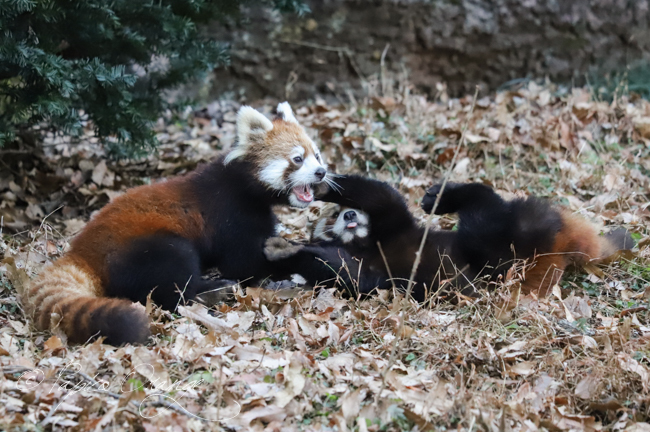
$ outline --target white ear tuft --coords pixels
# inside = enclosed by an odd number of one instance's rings
[[[287,122],[292,122],[298,124],[298,122],[294,115],[291,107],[287,101],[282,103],[278,104],[276,111],[277,111],[278,116]]]
[[[249,106],[242,106],[237,113],[236,128],[238,141],[237,145],[228,155],[225,160],[225,163],[242,156],[246,153],[247,148],[252,143],[259,140],[269,131],[273,129],[273,123],[261,113]]]
[[[261,113],[249,106],[242,106],[238,112],[236,126],[237,130],[237,134],[239,141],[239,145],[249,145],[251,140],[251,135],[262,134],[267,132],[273,129],[273,123]]]

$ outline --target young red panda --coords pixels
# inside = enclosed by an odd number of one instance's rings
[[[435,214],[457,213],[459,217],[459,226],[457,243],[458,252],[474,271],[480,271],[493,279],[498,276],[503,276],[512,265],[514,259],[527,260],[528,264],[521,287],[523,293],[535,292],[538,296],[546,296],[559,281],[568,266],[581,267],[588,263],[602,263],[620,250],[632,249],[635,245],[632,237],[625,229],[617,228],[602,236],[594,225],[565,208],[554,206],[546,200],[536,197],[519,198],[507,201],[500,197],[491,187],[478,183],[461,184],[451,183],[446,186]],[[429,189],[422,201],[421,207],[427,214],[431,213],[441,186],[437,185]]]
[[[412,296],[419,301],[425,300],[427,292],[435,292],[443,281],[451,281],[451,288],[473,292],[472,280],[487,275],[492,281],[504,275],[516,259],[526,259],[533,262],[525,274],[522,291],[546,295],[567,266],[605,258],[620,249],[630,249],[634,244],[626,230],[616,230],[604,237],[598,236],[597,230],[585,220],[536,197],[505,201],[490,188],[479,183],[463,184],[449,183],[443,193],[436,214],[459,213],[459,229],[455,231],[429,231]],[[386,183],[358,176],[336,176],[337,190],[330,189],[321,199],[330,202],[314,226],[313,239],[319,242],[305,246],[286,246],[276,239],[267,241],[266,256],[285,267],[294,266],[295,272],[311,274],[320,267],[319,261],[327,260],[332,270],[352,262],[354,275],[359,275],[358,291],[365,293],[375,288],[389,288],[393,285],[406,287],[424,231],[410,212],[404,199],[397,191]],[[441,186],[435,186],[428,190],[422,202],[424,212],[431,212]]]
[[[277,106],[277,116],[272,122],[253,108],[244,106],[238,111],[236,128],[238,143],[230,153],[189,174],[160,183],[131,189],[101,210],[71,242],[71,250],[43,271],[26,289],[23,301],[39,329],[48,329],[57,324],[73,343],[82,343],[95,336],[104,336],[110,344],[144,343],[149,335],[149,320],[141,307],[135,307],[134,302],[144,303],[151,292],[154,303],[173,311],[180,302],[190,300],[198,293],[224,286],[231,281],[207,281],[200,279],[204,269],[217,267],[225,279],[255,281],[274,274],[273,265],[263,256],[264,241],[275,233],[276,220],[271,207],[277,204],[289,204],[296,207],[306,207],[313,199],[313,184],[329,181],[319,150],[296,120],[287,102]]]

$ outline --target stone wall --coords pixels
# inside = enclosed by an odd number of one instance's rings
[[[211,32],[232,43],[232,63],[230,67],[216,71],[211,91],[216,95],[224,92],[245,93],[250,98],[270,95],[278,98],[305,99],[313,95],[359,89],[364,79],[379,72],[382,54],[386,49],[385,68],[392,72],[408,71],[409,80],[421,90],[433,93],[437,82],[446,82],[452,94],[471,92],[476,84],[493,90],[508,81],[530,77],[548,77],[561,81],[582,80],[589,70],[596,67],[603,71],[619,70],[647,53],[650,47],[649,0],[432,0],[428,1],[310,0],[311,14],[301,18],[260,10],[247,11],[248,20],[237,24],[215,25]]]

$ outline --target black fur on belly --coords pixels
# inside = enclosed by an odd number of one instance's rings
[[[493,280],[506,272],[516,258],[523,259],[549,251],[562,224],[560,214],[548,202],[534,197],[506,202],[488,186],[477,183],[462,184],[448,183],[435,213],[459,213],[459,227],[457,231],[431,230],[428,235],[412,293],[415,299],[423,301],[443,283],[451,289],[470,293],[474,290],[471,283],[476,277],[485,276]],[[297,273],[315,274],[316,263],[321,258],[327,258],[335,269],[342,263],[336,256],[341,255],[360,263],[356,269],[363,283],[363,291],[367,292],[375,288],[406,287],[424,231],[409,210],[406,201],[398,191],[386,183],[357,175],[336,177],[341,191],[329,190],[322,195],[321,200],[364,211],[369,216],[370,230],[366,239],[344,244],[337,240],[310,245],[309,251],[302,249],[282,263]],[[430,212],[441,187],[437,185],[427,191],[422,203],[425,212]],[[394,279],[389,279],[386,262]],[[381,251],[386,257],[385,263]]]

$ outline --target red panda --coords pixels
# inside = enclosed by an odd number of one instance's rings
[[[238,143],[230,153],[189,174],[160,183],[131,189],[102,209],[71,242],[71,249],[64,256],[42,271],[27,288],[22,299],[38,328],[46,330],[57,324],[72,343],[82,343],[95,336],[103,336],[110,344],[144,343],[150,334],[147,315],[134,302],[145,302],[150,292],[154,303],[173,311],[179,302],[191,300],[197,293],[221,287],[233,280],[258,280],[269,276],[275,271],[263,253],[264,241],[275,233],[276,220],[271,207],[279,203],[305,208],[313,199],[313,185],[329,181],[319,150],[296,120],[287,102],[277,106],[277,117],[272,121],[251,107],[244,106],[238,111],[236,129]],[[211,282],[200,279],[204,269],[217,267],[226,281]]]
[[[477,277],[486,276],[493,281],[504,275],[516,259],[528,260],[530,265],[522,283],[522,293],[534,292],[543,297],[556,284],[567,266],[601,260],[620,249],[630,249],[634,244],[626,230],[616,230],[604,237],[587,221],[536,197],[505,201],[490,188],[479,183],[463,184],[450,183],[446,187],[436,210],[436,214],[459,213],[459,231],[429,231],[412,294],[416,300],[423,301],[447,280],[451,288],[470,295],[474,291],[473,282]],[[352,262],[351,274],[358,275],[357,290],[364,294],[376,288],[406,287],[415,257],[425,230],[416,221],[400,193],[386,183],[358,176],[336,176],[337,188],[328,190],[320,199],[334,203],[325,206],[314,226],[312,238],[315,243],[306,246],[286,245],[276,239],[269,239],[264,253],[279,266],[292,267],[312,284],[324,281],[321,261],[327,261],[332,271]],[[440,191],[440,185],[430,188],[422,202],[422,208],[429,214]],[[348,285],[352,283],[343,274],[343,281]]]
[[[548,201],[535,197],[520,198],[509,201],[502,199],[491,187],[478,183],[461,184],[451,183],[446,186],[435,214],[459,213],[459,225],[457,247],[459,252],[472,268],[478,271],[484,266],[483,272],[494,278],[503,275],[513,265],[513,259],[526,260],[527,266],[521,286],[522,293],[527,294],[532,292],[545,297],[560,280],[566,268],[570,266],[583,266],[588,263],[602,263],[620,250],[631,249],[635,246],[632,237],[625,229],[617,228],[602,236],[593,224],[564,208],[551,205]],[[442,185],[436,185],[428,190],[421,205],[425,213],[430,213]]]

